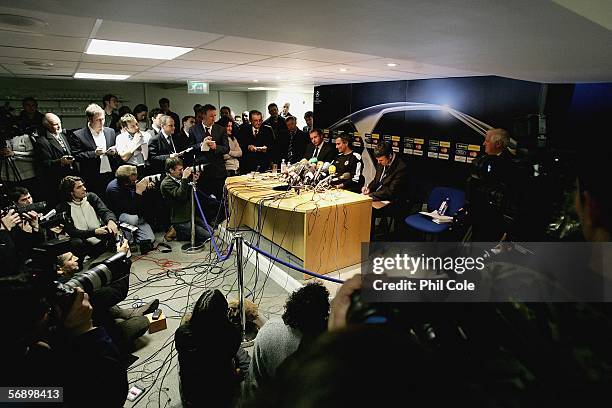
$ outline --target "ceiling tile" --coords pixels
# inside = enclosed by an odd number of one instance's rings
[[[270,57],[267,55],[261,55],[248,53],[228,51],[220,51],[208,49],[196,49],[179,57],[178,60],[206,61],[239,64],[244,64],[268,58]]]
[[[197,69],[201,71],[208,70],[215,70],[227,68],[234,66],[236,64],[226,63],[209,62],[197,61],[189,61],[177,60],[173,60],[162,63],[155,68],[184,68]]]
[[[58,68],[54,67],[50,69],[33,67],[29,67],[23,64],[19,65],[15,65],[3,64],[4,68],[15,74],[36,75],[71,75],[75,72],[75,68],[69,68],[71,67],[63,68]]]
[[[0,56],[13,57],[21,60],[32,59],[36,59],[72,61],[79,61],[82,54],[79,52],[70,52],[46,50],[41,50],[25,48],[7,47],[2,46],[0,49]]]
[[[0,13],[18,15],[31,17],[39,19],[47,23],[46,28],[35,30],[41,34],[51,34],[61,36],[68,36],[73,37],[88,38],[95,22],[95,18],[79,17],[66,15],[46,13],[32,10],[19,9],[3,7],[0,7]],[[11,26],[4,27],[0,25],[0,29],[6,29],[12,31],[33,31],[27,28],[20,30],[16,27]],[[4,38],[4,31],[0,35]]]
[[[316,48],[288,55],[288,57],[295,58],[333,63],[347,63],[372,59],[379,58],[378,56],[348,52],[336,50],[320,48]]]
[[[180,75],[185,75],[200,74],[207,71],[199,69],[176,68],[170,67],[155,67],[145,71],[148,73],[164,73]]]
[[[241,37],[227,36],[206,45],[206,49],[209,49],[225,51],[232,51],[265,55],[276,56],[303,51],[313,48],[311,47],[301,45],[278,42],[267,41]]]
[[[78,63],[77,61],[69,61],[53,60],[37,59],[33,58],[15,57],[8,57],[0,56],[0,64],[23,65],[27,67],[33,65],[24,64],[24,61],[32,62],[45,63],[54,63],[53,67],[58,68],[76,67]]]
[[[223,72],[234,72],[251,74],[253,73],[272,74],[277,75],[286,74],[296,70],[288,69],[281,69],[270,67],[255,66],[250,64],[248,65],[241,65],[228,68],[224,69]]]
[[[144,65],[116,64],[94,63],[82,62],[79,66],[79,71],[90,70],[114,70],[126,72],[139,72],[144,71],[151,67]]]
[[[87,40],[84,38],[64,37],[52,35],[22,33],[3,31],[0,34],[3,46],[19,47],[39,49],[80,52],[84,51],[85,45]]]
[[[194,48],[222,37],[222,35],[196,31],[162,27],[157,25],[146,25],[111,21],[105,20],[94,37],[98,39],[142,43],[160,45],[177,46]]]
[[[154,66],[160,64],[160,60],[156,59],[134,58],[126,57],[108,56],[85,54],[83,54],[83,62],[101,63],[118,64],[135,65],[150,66]]]
[[[311,61],[299,59],[291,58],[278,57],[251,63],[250,65],[257,66],[262,66],[278,68],[305,69],[317,68],[322,66],[329,65],[327,62]]]

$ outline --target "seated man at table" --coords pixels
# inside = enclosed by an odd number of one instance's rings
[[[336,187],[357,193],[361,192],[365,182],[362,172],[363,166],[363,162],[360,154],[351,150],[349,139],[347,135],[339,135],[335,140],[335,144],[339,154],[336,157],[332,163],[336,168],[336,174],[341,176],[346,173],[350,174],[350,178],[339,180]]]
[[[375,218],[388,217],[388,216],[395,217],[401,215],[401,211],[405,204],[408,179],[408,170],[404,161],[393,151],[390,143],[385,142],[374,148],[374,155],[377,161],[376,170],[376,174],[374,178],[367,187],[362,187],[362,193],[369,196],[373,199],[372,222],[371,234],[374,235]]]
[[[188,167],[184,168],[182,159],[175,157],[166,159],[165,166],[167,174],[161,183],[160,188],[162,196],[169,202],[171,210],[171,224],[174,228],[176,232],[176,239],[185,241],[190,240],[191,234],[191,202],[192,188],[189,183],[190,176],[195,184],[201,176],[199,172],[192,172],[192,167]],[[196,242],[203,242],[211,237],[202,219],[196,213],[195,220],[195,226]]]

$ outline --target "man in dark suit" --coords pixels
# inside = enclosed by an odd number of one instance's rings
[[[114,130],[104,126],[105,114],[104,110],[99,106],[95,104],[91,104],[86,108],[87,126],[74,132],[74,134],[69,141],[72,154],[80,167],[81,175],[87,184],[90,190],[95,193],[100,197],[104,197],[107,185],[114,177],[114,171],[118,166],[117,154],[115,145],[116,135]]]
[[[74,160],[68,139],[62,130],[62,125],[59,117],[52,113],[46,113],[43,119],[43,123],[44,129],[34,146],[34,152],[36,163],[38,167],[39,174],[44,176],[40,178],[41,191],[50,209],[55,207],[59,202],[60,198],[59,193],[59,188],[60,182],[65,176],[78,174],[77,164]]]
[[[229,143],[225,128],[215,123],[217,111],[215,106],[207,104],[202,107],[203,121],[190,128],[190,136],[194,143],[194,164],[207,164],[203,171],[200,180],[201,188],[206,192],[215,196],[218,200],[222,200],[225,180],[227,176],[225,165],[224,155],[229,152]]]
[[[406,165],[399,155],[393,152],[391,144],[387,142],[383,142],[374,149],[374,155],[377,161],[376,174],[374,178],[367,187],[362,187],[362,193],[369,196],[373,199],[372,210],[371,237],[374,237],[375,225],[376,218],[387,217],[399,217],[405,208],[408,188],[408,170]]]
[[[262,126],[262,113],[256,110],[251,110],[249,114],[250,123],[244,124],[239,128],[238,138],[243,154],[240,166],[242,172],[247,173],[256,170],[262,172],[266,171],[270,166],[272,160],[269,149],[274,142],[272,130],[268,127]]]
[[[149,159],[151,166],[151,174],[165,174],[165,160],[171,157],[177,157],[179,152],[177,149],[172,136],[175,132],[175,123],[171,116],[163,115],[159,118],[160,126],[160,132],[149,139]]]
[[[316,158],[322,162],[331,162],[336,158],[337,152],[334,146],[329,143],[324,142],[323,133],[320,129],[316,128],[309,133],[311,143],[308,144],[305,149],[304,158],[308,160],[312,158]]]
[[[118,98],[114,95],[110,94],[106,94],[102,100],[105,114],[104,121],[104,126],[112,129],[118,132],[119,130],[119,121],[120,117],[116,111],[118,107],[119,103]]]
[[[287,127],[284,118],[280,116],[278,106],[274,103],[268,104],[268,112],[270,116],[263,123],[263,127],[269,127],[272,131],[273,139],[273,143],[268,145],[269,150],[268,153],[274,163],[280,164],[282,159],[286,157],[287,149]]]
[[[170,102],[168,98],[163,97],[157,102],[159,102],[159,106],[163,114],[170,116],[171,116],[174,121],[175,127],[176,128],[175,133],[178,133],[180,121],[179,115],[175,113],[170,110]]]
[[[280,157],[285,159],[291,163],[295,163],[299,161],[303,158],[307,146],[310,142],[308,134],[298,129],[296,125],[296,117],[291,116],[286,119],[286,123],[288,130],[286,157]]]

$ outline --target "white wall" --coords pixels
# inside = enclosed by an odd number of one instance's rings
[[[133,108],[140,103],[144,103],[151,109],[158,107],[158,100],[162,97],[167,97],[171,103],[171,109],[178,114],[181,118],[186,115],[193,115],[193,105],[197,103],[203,104],[210,103],[219,108],[225,104],[239,114],[243,111],[249,109],[248,100],[248,92],[235,91],[212,90],[208,95],[198,95],[188,94],[186,84],[166,84],[108,81],[93,81],[62,79],[32,79],[0,78],[0,103],[9,102],[17,115],[21,110],[21,99],[26,96],[31,96],[39,100],[39,110],[44,113],[50,111],[60,114],[65,129],[81,127],[85,124],[85,108],[90,103],[96,103],[102,106],[102,95],[109,93],[117,95],[121,103]]]
[[[300,129],[306,125],[306,124],[303,118],[305,112],[313,110],[313,91],[309,92],[299,92],[278,90],[280,91],[266,91],[266,106],[263,111],[264,112],[264,118],[268,118],[267,105],[273,102],[277,104],[279,109],[279,113],[282,112],[282,108],[285,102],[289,102],[290,104],[289,112],[297,118],[297,124]]]

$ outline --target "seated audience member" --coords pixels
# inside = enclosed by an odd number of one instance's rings
[[[58,187],[61,180],[68,175],[75,175],[78,173],[77,164],[74,159],[68,139],[62,129],[62,125],[59,117],[52,113],[46,113],[43,119],[44,133],[40,135],[34,147],[34,154],[40,175],[39,180],[42,196],[45,200],[49,208],[53,208],[58,204],[60,199]]]
[[[340,184],[336,184],[336,187],[357,193],[360,193],[365,183],[365,179],[362,173],[363,166],[363,162],[360,154],[353,151],[350,146],[349,136],[343,135],[337,137],[335,142],[339,155],[334,159],[332,164],[336,167],[336,174],[340,176],[346,173],[350,173],[350,178],[346,180],[340,180]]]
[[[177,150],[177,152],[181,152],[194,144],[195,142],[190,136],[190,129],[195,125],[196,121],[195,116],[183,116],[181,123],[182,124],[180,132],[173,136],[174,143]]]
[[[274,137],[270,128],[262,126],[262,113],[256,110],[252,110],[249,114],[250,122],[240,127],[238,138],[243,154],[241,164],[243,175],[252,171],[257,171],[264,172],[269,169],[272,158],[269,150],[274,142]]]
[[[311,143],[309,143],[306,147],[303,159],[311,160],[309,159],[314,158],[321,162],[329,162],[331,163],[336,156],[337,152],[335,148],[330,144],[324,141],[323,132],[319,129],[315,128],[315,129],[311,131],[309,135]]]
[[[138,170],[139,177],[145,175],[149,151],[147,143],[143,134],[140,130],[135,117],[129,113],[121,117],[120,122],[122,133],[117,136],[116,141],[117,154],[124,163],[135,166]]]
[[[167,173],[160,186],[161,193],[168,203],[170,207],[171,213],[170,221],[172,226],[176,232],[176,239],[185,241],[190,240],[191,232],[191,202],[192,188],[189,183],[189,179],[192,174],[192,167],[183,168],[183,163],[181,159],[177,157],[167,159],[165,164]],[[202,219],[196,213],[195,220],[196,224],[195,227],[196,241],[202,242],[210,238],[209,234]],[[192,182],[196,183],[201,173],[193,172]]]
[[[119,222],[126,223],[138,228],[133,235],[129,231],[125,231],[125,236],[130,242],[134,241],[139,245],[141,254],[146,254],[152,249],[155,238],[152,228],[145,220],[143,216],[143,208],[145,204],[143,195],[153,187],[153,183],[146,178],[141,179],[137,184],[137,170],[135,166],[129,165],[121,165],[116,172],[116,178],[109,183],[106,192],[108,207],[118,216]]]
[[[228,302],[220,291],[206,289],[195,304],[192,314],[185,317],[175,334],[175,345],[178,353],[181,397],[184,407],[197,407],[206,406],[222,408],[227,407],[233,407],[237,399],[240,383],[246,374],[249,362],[248,355],[241,346],[241,337],[239,329],[228,319]]]
[[[117,304],[126,299],[129,287],[129,277],[131,262],[128,258],[116,262],[113,272],[113,281],[93,292],[90,299],[93,307],[93,323],[106,329],[122,354],[126,354],[132,351],[134,340],[144,335],[150,325],[145,315],[156,310],[159,305],[159,300],[155,299],[137,308],[122,308]],[[67,252],[58,256],[56,260],[56,269],[59,282],[65,283],[80,273],[79,258],[71,252]],[[128,253],[129,247],[126,240],[122,245],[117,244],[117,253]]]
[[[229,152],[224,155],[225,165],[228,177],[239,175],[239,170],[240,164],[238,159],[242,157],[242,150],[238,141],[235,135],[234,123],[229,117],[223,117],[216,123],[223,127],[224,127],[228,136],[229,148]]]
[[[100,197],[104,196],[105,190],[108,183],[113,178],[114,170],[118,165],[115,143],[116,139],[116,135],[114,130],[104,126],[105,116],[105,111],[97,105],[91,104],[86,108],[87,126],[74,132],[70,140],[70,146],[75,160],[79,163],[80,169],[80,175],[87,184],[90,190]]]
[[[174,142],[175,124],[171,116],[161,115],[157,120],[160,126],[159,132],[150,138],[149,143],[149,158],[151,166],[151,170],[152,174],[156,174],[163,173],[166,160],[171,157],[178,157],[179,150],[177,148]]]
[[[3,352],[3,369],[0,375],[0,383],[6,386],[21,387],[26,385],[32,387],[63,387],[63,406],[76,408],[94,404],[101,407],[122,407],[128,391],[127,372],[121,362],[118,350],[104,328],[95,326],[92,321],[92,306],[86,293],[78,288],[65,309],[54,306],[52,297],[40,294],[30,276],[23,274],[0,279],[0,308],[12,311],[6,314],[5,323],[11,330],[5,330],[0,342]]]
[[[329,292],[322,284],[314,282],[307,285],[292,293],[285,304],[285,311],[282,316],[282,320],[278,319],[269,319],[258,332],[255,342],[249,370],[249,380],[251,388],[257,388],[271,381],[277,369],[285,359],[298,350],[307,348],[319,335],[326,331],[329,311]]]
[[[286,123],[288,131],[287,146],[286,150],[287,154],[285,158],[288,163],[295,163],[300,161],[304,156],[305,150],[307,145],[311,143],[308,135],[297,128],[296,121],[296,117],[291,116],[286,119]]]
[[[37,100],[32,97],[27,97],[22,100],[22,105],[23,109],[20,113],[17,119],[17,124],[20,131],[25,134],[26,133],[30,134],[35,131],[39,130],[42,125],[43,115],[38,109],[38,104]]]
[[[147,132],[150,128],[147,120],[148,114],[148,107],[143,104],[139,104],[135,106],[132,114],[136,119],[138,121],[138,125],[141,132]]]
[[[82,179],[76,176],[66,176],[60,184],[60,191],[64,197],[62,202],[55,208],[58,213],[65,212],[71,221],[64,226],[64,231],[72,238],[81,240],[83,242],[75,242],[79,256],[89,255],[96,256],[104,252],[106,244],[111,242],[118,233],[117,220],[115,216],[95,193],[88,192]]]
[[[395,154],[390,143],[385,142],[374,148],[374,155],[377,161],[376,172],[375,176],[368,186],[362,188],[362,193],[369,196],[373,199],[372,220],[371,234],[374,234],[375,219],[387,216],[399,216],[404,205],[403,201],[406,200],[408,179],[408,170],[406,165],[399,155]]]

